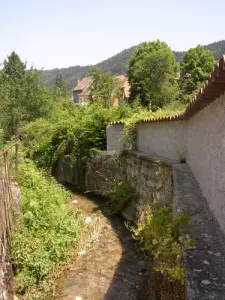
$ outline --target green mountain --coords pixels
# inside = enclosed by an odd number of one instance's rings
[[[75,85],[78,79],[83,78],[88,72],[92,66],[88,65],[86,66],[72,66],[68,68],[45,70],[43,72],[44,79],[47,86],[52,86],[55,81],[57,73],[61,74],[66,82],[68,87],[68,89],[72,89]],[[113,74],[125,74],[126,72],[127,63],[132,53],[136,46],[132,47],[124,50],[108,59],[101,62],[94,66],[100,67],[104,72],[109,71]],[[217,60],[225,53],[225,40],[215,42],[205,46],[205,48],[212,51],[214,55]],[[174,51],[174,54],[178,62],[181,62],[185,51]]]

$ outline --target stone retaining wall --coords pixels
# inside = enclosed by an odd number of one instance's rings
[[[118,152],[102,152],[95,156],[88,162],[86,174],[86,186],[88,190],[104,196],[108,196],[115,180],[127,181],[134,190],[137,196],[126,208],[123,212],[123,215],[128,219],[136,222],[141,213],[145,210],[145,206],[157,200],[160,203],[167,203],[172,201],[172,173],[171,168],[167,163],[157,160],[155,160],[145,155],[136,152],[128,151],[121,154]]]

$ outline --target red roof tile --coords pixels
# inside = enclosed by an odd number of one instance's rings
[[[76,90],[82,91],[90,85],[92,81],[92,77],[90,76],[83,78],[82,80],[78,81],[78,83],[73,90],[74,91],[78,91]]]

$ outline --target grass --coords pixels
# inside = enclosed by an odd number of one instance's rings
[[[68,207],[68,199],[70,199],[70,193],[61,186],[57,184],[53,178],[46,177],[45,173],[37,169],[33,162],[20,157],[19,173],[17,179],[22,195],[22,212],[14,232],[12,243],[12,259],[15,276],[14,281],[16,293],[20,295],[30,295],[31,291],[40,289],[45,279],[59,262],[66,260],[67,256],[71,249],[75,249],[79,241],[82,230],[84,227],[84,217],[79,210]],[[26,299],[46,299],[44,298],[30,297]]]
[[[154,204],[148,207],[141,217],[137,228],[131,228],[131,229],[136,237],[141,240],[150,258],[149,283],[151,299],[157,299],[174,300],[176,299],[183,300],[185,292],[185,279],[184,268],[182,260],[182,246],[188,248],[192,247],[192,243],[188,234],[183,238],[181,238],[181,233],[187,230],[189,225],[189,220],[186,213],[180,214],[175,217],[172,216],[172,209],[170,205],[160,206],[158,204]]]

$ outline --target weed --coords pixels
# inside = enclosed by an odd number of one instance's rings
[[[184,269],[182,261],[182,245],[191,246],[191,240],[188,234],[183,238],[181,240],[181,232],[188,227],[189,221],[186,213],[180,214],[174,218],[172,216],[172,211],[171,206],[160,206],[155,203],[152,207],[148,206],[147,210],[142,214],[137,228],[132,227],[133,234],[142,241],[146,250],[148,251],[153,261],[153,265],[155,270],[166,277],[170,282],[178,282],[184,286]]]
[[[38,170],[30,160],[20,158],[19,174],[17,180],[21,189],[22,197],[22,214],[15,229],[12,244],[12,260],[15,273],[15,291],[19,294],[25,294],[32,288],[38,287],[56,264],[65,259],[68,251],[71,247],[74,248],[77,244],[79,240],[79,235],[84,224],[84,218],[82,214],[79,210],[70,209],[67,203],[70,193],[56,183],[54,179],[46,176],[44,172]]]
[[[115,213],[116,212],[122,211],[126,204],[133,198],[135,194],[133,189],[127,182],[119,180],[120,181],[116,180],[113,183],[112,188],[109,195],[110,199],[110,205]]]

